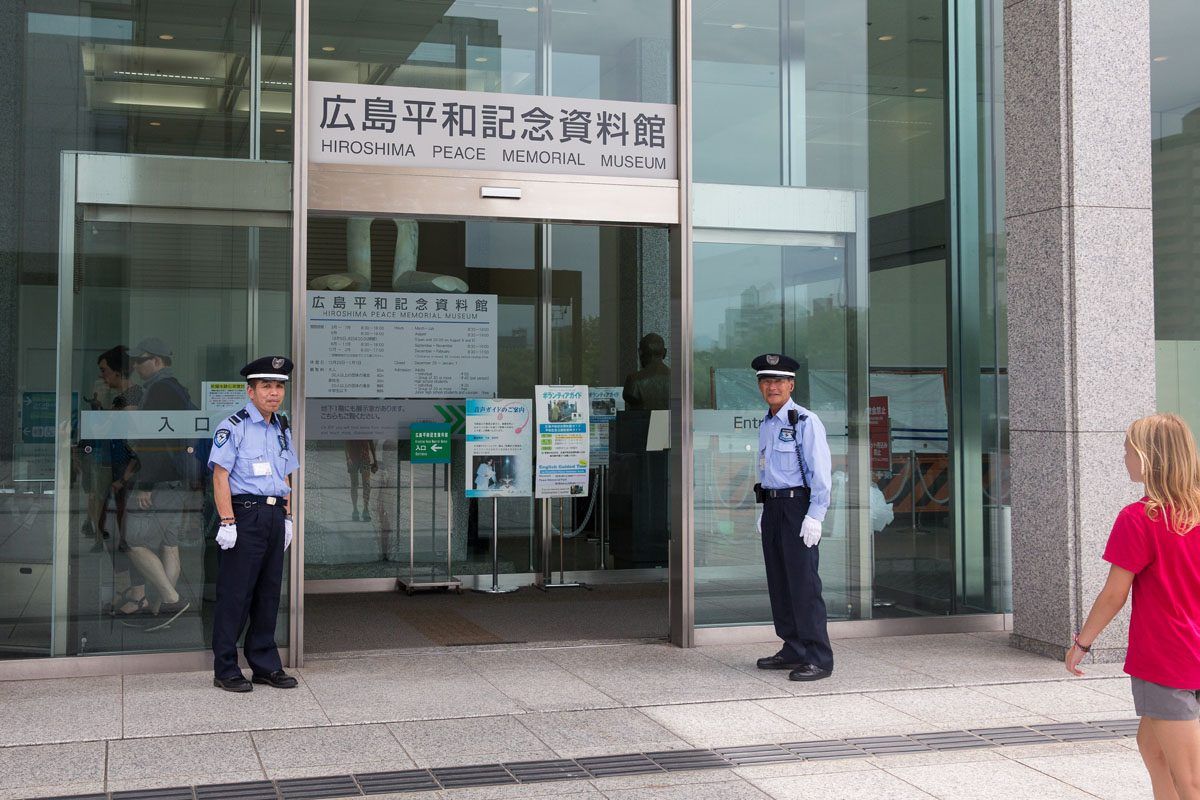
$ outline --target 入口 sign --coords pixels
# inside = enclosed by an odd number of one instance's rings
[[[676,141],[676,105],[660,104],[323,82],[310,82],[311,103],[309,160],[314,163],[357,164],[673,179],[677,178]]]
[[[442,464],[451,462],[450,439],[451,425],[444,423],[411,423],[410,428],[410,458],[412,463]]]

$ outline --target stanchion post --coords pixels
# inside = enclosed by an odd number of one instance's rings
[[[498,580],[499,573],[498,548],[498,498],[493,497],[492,565],[492,585],[490,589],[474,589],[474,591],[487,594],[499,594],[515,592],[518,587],[500,588]]]

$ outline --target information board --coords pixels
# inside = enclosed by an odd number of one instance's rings
[[[587,496],[590,447],[589,436],[589,394],[587,385],[538,385],[535,392],[537,431],[536,498]]]
[[[234,382],[222,382],[206,381],[202,382],[202,409],[209,411],[216,411],[227,410],[231,413],[241,409],[249,402],[245,380]]]
[[[476,498],[503,497],[529,497],[532,493],[532,409],[529,399],[468,399],[466,406],[466,496]]]
[[[498,299],[496,295],[468,294],[344,292],[310,291],[307,296],[307,331],[306,391],[309,397],[400,398],[487,397],[495,394],[497,377],[496,339]]]
[[[451,462],[450,434],[451,426],[445,423],[411,423],[410,428],[410,461],[415,464],[447,464]]]
[[[623,387],[589,387],[590,455],[590,467],[610,466],[610,426],[616,420],[617,412],[624,410]]]

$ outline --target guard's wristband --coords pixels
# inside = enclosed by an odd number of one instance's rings
[[[236,523],[236,517],[221,517],[220,522],[224,524],[228,523],[229,524]]]

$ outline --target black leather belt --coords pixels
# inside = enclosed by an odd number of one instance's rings
[[[811,492],[809,488],[803,487],[794,487],[782,489],[762,489],[764,499],[809,499]]]
[[[250,508],[255,505],[263,505],[283,507],[286,501],[286,498],[274,496],[264,496],[244,494],[240,494],[231,496],[232,502],[245,508]]]

